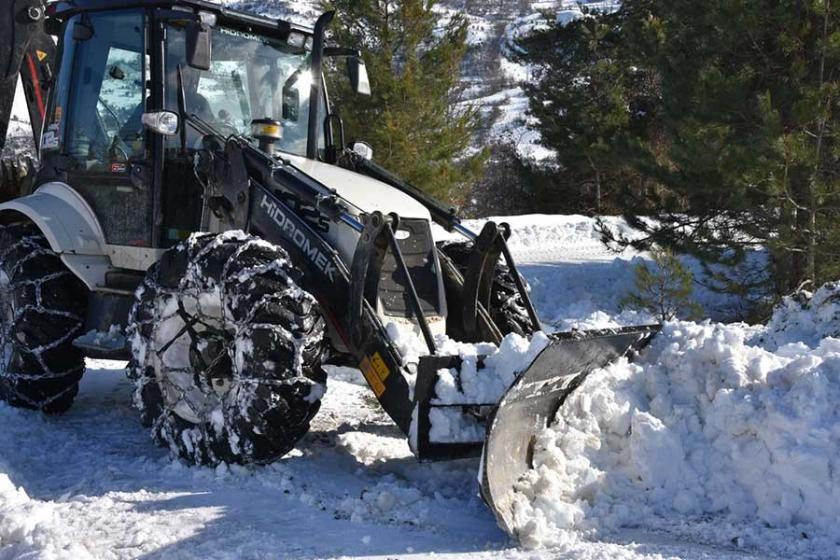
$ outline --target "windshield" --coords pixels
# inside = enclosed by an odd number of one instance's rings
[[[167,108],[177,111],[177,69],[180,64],[182,69],[187,110],[207,121],[226,135],[234,132],[249,135],[251,120],[268,118],[282,122],[283,137],[275,146],[280,150],[303,156],[306,151],[311,74],[309,70],[311,54],[304,49],[267,38],[218,27],[212,29],[212,60],[210,71],[200,71],[186,66],[186,32],[181,26],[172,25],[168,28],[166,44]]]

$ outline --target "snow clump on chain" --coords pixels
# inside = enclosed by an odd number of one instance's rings
[[[517,485],[513,519],[519,536],[526,547],[569,544],[584,536],[630,527],[700,533],[704,539],[760,548],[773,548],[772,539],[788,550],[795,549],[797,539],[810,549],[836,550],[840,539],[840,339],[839,286],[829,285],[810,298],[786,299],[762,334],[744,325],[669,323],[635,364],[624,360],[590,374],[559,411],[552,426],[538,434],[532,469]],[[708,524],[711,518],[725,523]]]

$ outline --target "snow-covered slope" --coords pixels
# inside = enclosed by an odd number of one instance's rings
[[[513,231],[509,243],[529,280],[533,299],[540,310],[542,318],[550,330],[589,329],[648,323],[653,319],[631,310],[621,309],[621,301],[634,287],[634,272],[637,265],[649,258],[648,254],[636,252],[628,248],[618,253],[601,243],[597,219],[580,215],[531,215],[487,218],[499,222],[508,222]],[[716,320],[729,321],[740,318],[742,303],[736,297],[726,297],[709,289],[705,284],[702,267],[696,259],[685,256],[680,259],[695,275],[694,300],[702,306],[706,316]],[[601,217],[602,225],[631,239],[639,236],[620,217]],[[480,231],[485,220],[469,220],[465,224],[476,232]],[[762,253],[750,253],[750,260],[760,263],[764,257]],[[435,236],[442,237],[446,233],[441,230]]]
[[[540,160],[550,156],[551,152],[540,146],[538,133],[529,129],[526,114],[529,103],[520,85],[531,81],[531,76],[528,67],[514,61],[512,56],[517,39],[547,25],[549,13],[563,24],[581,17],[585,11],[612,11],[618,6],[620,0],[503,0],[499,1],[467,0],[442,0],[438,8],[442,14],[461,13],[466,17],[470,25],[469,39],[471,47],[463,68],[464,102],[477,105],[487,120],[486,127],[478,139],[478,145],[484,145],[488,142],[500,141],[514,144],[522,155]]]

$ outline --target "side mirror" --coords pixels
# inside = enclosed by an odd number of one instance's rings
[[[361,57],[355,56],[347,58],[347,68],[348,76],[350,80],[352,89],[358,94],[363,95],[371,95],[371,89],[368,75],[365,64]]]
[[[212,50],[211,35],[210,27],[203,23],[197,22],[193,22],[187,25],[186,32],[186,46],[187,62],[190,67],[205,71],[210,70]]]
[[[179,118],[176,113],[169,111],[159,111],[157,112],[143,113],[141,117],[141,121],[145,128],[153,132],[167,136],[173,136],[178,132],[179,126]]]
[[[353,142],[352,151],[364,159],[369,161],[373,159],[373,148],[368,143],[360,141]]]

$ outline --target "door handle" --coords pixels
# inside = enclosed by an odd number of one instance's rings
[[[143,191],[148,190],[150,178],[149,167],[145,162],[133,162],[129,164],[129,176],[132,187],[138,190]]]

